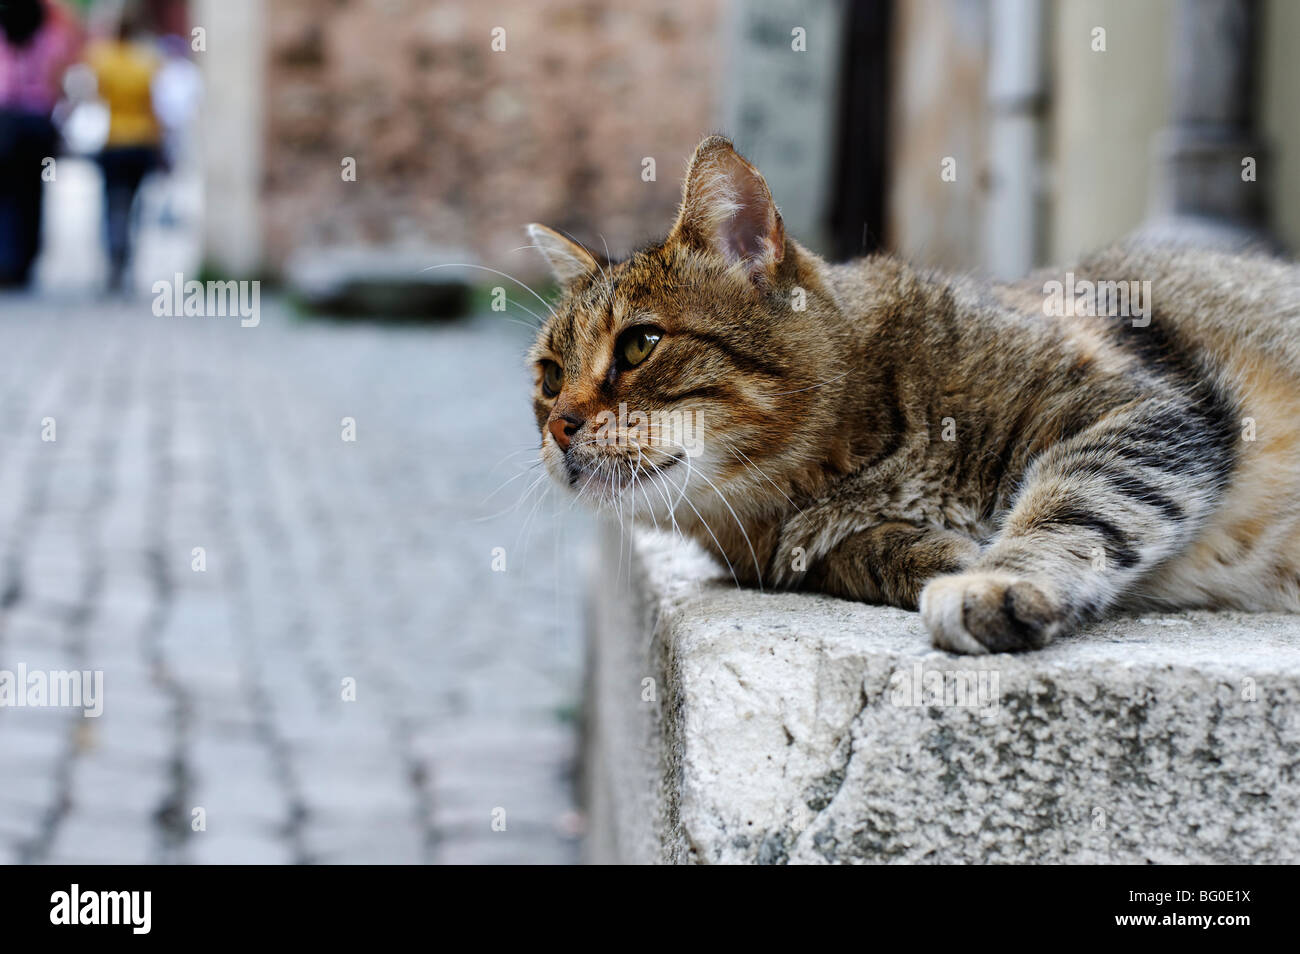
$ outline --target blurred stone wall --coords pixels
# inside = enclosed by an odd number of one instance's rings
[[[1053,56],[1057,75],[1051,142],[1055,163],[1055,199],[1047,258],[1065,263],[1138,227],[1148,214],[1160,171],[1154,158],[1155,139],[1169,120],[1169,43],[1175,6],[1171,0],[1150,0],[1146,2],[1058,0]],[[1105,28],[1107,49],[1098,53],[1090,41],[1092,29]]]
[[[738,149],[763,172],[781,212],[787,232],[812,249],[824,253],[836,137],[843,47],[844,0],[739,0],[728,5],[724,38],[728,50],[726,74],[722,83],[724,129],[731,135]]]
[[[987,193],[988,117],[986,95],[989,12],[986,0],[902,0],[896,11],[893,103],[889,149],[891,186],[887,198],[887,241],[891,248],[917,263],[972,270],[983,265],[983,217]],[[953,178],[941,178],[944,159],[952,159]]]
[[[715,128],[721,60],[716,43],[725,0],[658,0],[653,4],[592,0],[518,0],[488,4],[462,0],[270,0],[266,5],[265,153],[261,186],[266,259],[273,271],[295,250],[336,247],[465,249],[487,264],[519,274],[538,274],[539,256],[524,250],[523,224],[536,220],[570,232],[581,240],[616,251],[665,231],[675,209],[684,162],[698,139]],[[344,157],[355,158],[356,182],[343,181]],[[642,180],[645,157],[655,158],[655,181]],[[505,51],[492,50],[495,28],[504,29]]]
[[[1036,256],[1039,263],[1066,263],[1139,227],[1152,211],[1163,171],[1156,161],[1158,141],[1171,120],[1170,50],[1177,0],[1051,0],[1045,5],[1045,54],[1049,79],[1040,117],[1043,147],[1036,171],[1015,187],[1038,190],[1042,201],[1041,241]],[[989,205],[992,145],[987,87],[992,25],[990,0],[897,0],[893,77],[887,236],[890,247],[920,264],[981,272],[988,262],[987,236],[1003,234]],[[1287,246],[1300,249],[1300,62],[1294,54],[1295,37],[1300,36],[1300,4],[1293,0],[1260,0],[1263,23],[1258,69],[1260,133],[1264,142],[1258,175],[1272,230]],[[942,180],[939,168],[944,156],[956,159],[956,180]],[[1094,49],[1094,30],[1105,30],[1105,50]]]

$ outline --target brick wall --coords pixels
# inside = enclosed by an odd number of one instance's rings
[[[533,275],[539,265],[533,253],[512,251],[526,242],[520,226],[534,219],[565,229],[601,248],[601,233],[614,251],[664,231],[675,208],[684,161],[698,138],[716,127],[716,85],[723,69],[718,34],[724,0],[662,0],[650,5],[604,0],[518,0],[490,3],[403,0],[272,0],[266,5],[267,53],[263,223],[268,261],[276,269],[295,248],[323,246],[439,246],[468,249],[496,267]],[[343,182],[340,163],[347,155],[356,159],[357,182]],[[657,182],[642,181],[642,158],[656,158]],[[491,50],[493,28],[505,28],[505,52]]]

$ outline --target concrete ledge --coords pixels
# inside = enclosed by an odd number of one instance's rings
[[[1300,616],[1190,613],[1118,620],[1030,656],[959,657],[933,651],[915,614],[817,596],[739,591],[698,548],[652,533],[621,542],[617,528],[605,532],[600,572],[593,587],[585,773],[590,826],[588,860],[602,862],[741,863],[905,862],[1294,863],[1300,860]]]

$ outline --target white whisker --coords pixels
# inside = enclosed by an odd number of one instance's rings
[[[427,266],[424,271],[450,267],[462,267],[477,268],[500,276],[514,282],[532,294],[539,300],[554,317],[556,314],[550,303],[530,286],[515,277],[497,269],[471,263],[445,263],[436,265]]]

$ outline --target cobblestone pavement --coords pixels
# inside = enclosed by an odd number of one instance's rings
[[[583,559],[591,534],[565,503],[516,504],[536,469],[491,493],[528,464],[534,440],[521,361],[526,333],[496,318],[430,329],[302,321],[264,299],[260,327],[241,328],[236,318],[154,318],[148,299],[106,306],[0,296],[0,672],[103,671],[103,715],[86,719],[79,708],[0,707],[0,861],[29,863],[568,862],[578,855],[570,780],[581,658],[581,604],[565,566]],[[491,568],[495,547],[504,548],[505,572]],[[355,419],[355,441],[344,440],[344,418]]]

